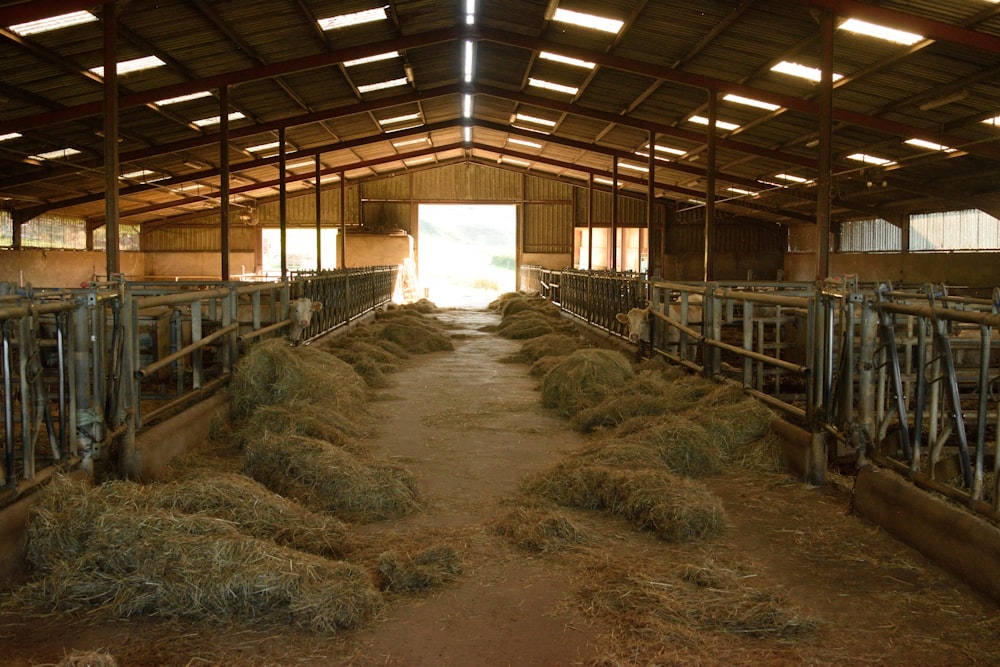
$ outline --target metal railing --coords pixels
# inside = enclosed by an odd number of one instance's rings
[[[13,501],[38,481],[42,470],[81,464],[89,466],[113,449],[125,460],[133,453],[135,432],[208,395],[229,380],[243,346],[254,339],[284,335],[288,331],[290,306],[293,298],[304,297],[324,302],[302,337],[311,339],[341,326],[391,301],[397,267],[373,267],[299,275],[293,282],[124,282],[95,283],[79,289],[36,290],[0,284],[0,361],[4,440],[0,468],[6,490],[0,505]]]
[[[685,283],[644,280],[633,275],[536,269],[540,293],[573,316],[617,336],[627,336],[627,330],[613,316],[634,307],[649,307],[652,352],[704,376],[733,382],[827,443],[829,464],[862,464],[870,458],[905,473],[920,486],[938,491],[992,519],[1000,519],[1000,340],[993,330],[1000,324],[1000,289],[989,298],[956,296],[940,285],[901,289],[886,285],[862,285],[851,279],[815,283]]]

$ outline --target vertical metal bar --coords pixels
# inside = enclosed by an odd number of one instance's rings
[[[101,16],[103,32],[103,61],[104,65],[103,88],[103,132],[105,191],[106,261],[107,276],[109,280],[120,271],[119,230],[119,153],[118,140],[119,120],[117,60],[116,52],[117,40],[117,2],[103,2]]]
[[[715,199],[717,156],[717,92],[711,89],[708,94],[707,158],[706,171],[706,179],[704,235],[703,280],[707,282],[714,280],[715,268],[715,249],[716,223],[715,219],[716,205]]]
[[[65,456],[69,457],[69,435],[67,431],[68,425],[67,384],[67,369],[65,344],[66,312],[62,311],[56,314],[57,362],[58,390],[59,449]]]
[[[915,389],[913,443],[913,452],[911,470],[915,472],[920,469],[923,450],[924,418],[927,396],[927,377],[926,373],[927,359],[927,323],[924,317],[916,317],[917,339],[916,384]]]
[[[654,249],[653,240],[653,233],[656,208],[656,199],[655,192],[656,180],[655,176],[656,172],[655,145],[656,135],[654,131],[649,132],[649,150],[647,167],[648,171],[648,185],[646,215],[646,235],[647,257],[646,276],[652,278],[659,275],[661,259],[658,247]],[[640,258],[639,268],[641,271],[641,256],[642,248],[640,242],[639,247]]]
[[[594,175],[590,172],[589,179],[588,195],[587,244],[587,259],[586,266],[580,268],[584,268],[588,271],[592,271],[593,240],[594,218]]]
[[[76,374],[77,370],[76,357],[76,335],[75,328],[77,324],[76,313],[79,308],[79,304],[73,311],[65,312],[66,326],[66,335],[64,339],[65,351],[65,362],[67,370],[66,384],[68,400],[65,406],[67,412],[66,429],[66,449],[72,457],[78,454],[77,426],[77,391]]]
[[[868,443],[875,443],[877,432],[875,413],[875,393],[874,370],[876,364],[877,318],[873,303],[866,297],[861,307],[860,346],[858,365],[858,390],[859,396],[858,409],[859,421],[867,436],[866,442],[861,443],[862,447]],[[859,453],[859,464],[863,465],[867,458],[868,453],[862,449]]]
[[[26,315],[18,320],[18,338],[17,342],[20,378],[21,420],[23,479],[33,479],[35,472],[34,445],[35,441],[31,394],[32,390],[29,380],[29,372],[28,362],[30,354],[29,340],[32,315]]]
[[[971,489],[973,484],[967,437],[961,403],[961,398],[952,356],[950,342],[947,331],[947,321],[941,319],[935,321],[936,331],[936,341],[939,346],[939,352],[942,362],[945,366],[946,389],[950,401],[951,415],[959,441],[959,461],[964,483],[967,489]]]
[[[281,281],[287,280],[287,176],[286,165],[287,159],[285,142],[286,138],[286,129],[283,125],[278,131],[279,153],[279,215],[280,237],[281,269]]]
[[[220,182],[219,194],[220,208],[220,218],[221,280],[226,281],[230,280],[230,174],[229,151],[229,89],[227,85],[221,85],[219,91],[220,124],[219,128]]]
[[[987,423],[989,374],[990,366],[990,346],[991,326],[981,326],[981,337],[980,364],[978,382],[977,428],[975,466],[973,477],[972,496],[973,500],[982,500],[983,494],[985,451],[985,440]]]
[[[321,156],[318,152],[315,158],[315,207],[314,212],[316,232],[316,247],[317,271],[322,271],[322,209],[321,174],[322,165],[321,162]]]
[[[754,303],[746,298],[743,303],[743,346],[745,350],[753,350],[754,318]],[[752,387],[752,377],[753,361],[748,357],[743,357],[743,378],[742,382],[744,387]]]
[[[191,304],[191,330],[192,344],[202,339],[202,305],[200,299],[195,299]],[[203,350],[199,348],[192,352],[192,389],[200,389],[203,385]]]
[[[609,268],[614,272],[617,268],[617,238],[619,223],[619,210],[618,187],[619,169],[617,157],[615,158],[612,165],[612,179],[613,183],[612,200],[611,222],[608,247],[610,252],[610,262],[604,262],[604,266]]]
[[[343,269],[347,268],[347,232],[346,209],[346,172],[340,171],[340,221],[341,225],[340,262],[337,268]]]
[[[13,388],[12,377],[12,355],[10,329],[11,321],[7,320],[2,323],[2,356],[4,411],[5,453],[5,481],[6,487],[12,489],[17,487],[17,477],[15,471],[15,446],[14,423]]]
[[[829,263],[831,220],[831,199],[833,156],[832,142],[833,134],[833,74],[835,15],[825,11],[820,18],[822,40],[819,124],[819,157],[817,185],[817,254],[816,279],[822,281],[829,275]]]

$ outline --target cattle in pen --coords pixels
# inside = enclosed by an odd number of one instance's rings
[[[638,345],[638,357],[641,359],[647,348],[652,353],[652,306],[648,301],[645,308],[632,308],[626,313],[616,313],[616,319],[623,324],[628,324],[628,337],[630,341]],[[681,302],[672,302],[667,304],[666,315],[669,319],[681,322],[690,328],[700,331],[702,320],[702,298],[700,294],[693,294],[688,297],[686,320],[683,316]],[[665,342],[668,348],[679,354],[678,348],[681,338],[681,332],[675,327],[665,322],[660,325],[666,327]],[[694,350],[692,347],[688,353],[689,358],[694,356]]]
[[[290,304],[290,310],[289,317],[291,321],[288,337],[291,342],[295,345],[299,340],[303,331],[309,327],[313,314],[323,308],[322,302],[305,297],[293,300]]]

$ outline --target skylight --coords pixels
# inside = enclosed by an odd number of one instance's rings
[[[533,78],[529,78],[529,85],[532,86],[544,89],[571,95],[576,95],[580,88],[556,83],[540,79]]]
[[[924,36],[867,22],[856,19],[849,19],[839,26],[840,29],[857,34],[873,37],[894,43],[909,46],[923,40]]]
[[[398,149],[404,147],[416,145],[424,143],[430,143],[429,138],[425,137],[403,140],[392,142],[393,146]]]
[[[618,34],[625,23],[622,21],[580,12],[557,8],[552,19],[555,21],[614,34]]]
[[[340,176],[335,174],[333,175],[322,176],[320,179],[320,184],[325,184],[331,182],[335,182],[340,180]],[[314,181],[309,181],[310,183],[314,183]]]
[[[775,175],[775,178],[785,181],[798,184],[805,183],[809,182],[809,179],[803,177],[785,173],[780,173]]]
[[[716,120],[716,128],[727,131],[733,131],[739,129],[740,125],[729,122]],[[689,118],[688,121],[694,123],[707,126],[711,121],[706,117],[698,115],[694,115]]]
[[[286,170],[295,170],[310,167],[316,166],[313,160],[303,160],[290,164],[286,164]]]
[[[753,196],[758,194],[757,192],[740,188],[734,187],[730,187],[726,190],[736,195]]]
[[[645,166],[636,165],[625,162],[620,161],[618,164],[619,168],[623,168],[644,173],[648,173],[649,169]]]
[[[405,76],[400,78],[369,84],[358,86],[359,92],[363,94],[380,90],[396,87],[404,86],[408,84],[407,78]]]
[[[936,143],[915,138],[904,141],[904,143],[915,147],[922,148],[933,151],[948,152],[956,152],[956,149]]]
[[[463,96],[463,118],[470,118],[472,115],[472,97],[469,93]]]
[[[408,167],[416,166],[422,164],[433,162],[435,159],[433,155],[429,155],[427,156],[422,156],[406,160],[404,160],[404,164]]]
[[[384,53],[343,62],[344,67],[352,67],[392,59],[400,56],[399,51],[392,51]]]
[[[526,168],[530,166],[530,162],[507,156],[504,156],[500,159],[505,163],[511,164],[517,166],[524,167]]]
[[[535,142],[515,137],[508,137],[507,140],[508,144],[514,144],[516,145],[534,149],[542,149],[542,144]]]
[[[857,153],[846,156],[848,157],[846,158],[866,164],[871,164],[879,166],[884,166],[894,164],[892,160],[862,153]]]
[[[780,108],[779,105],[766,102],[733,94],[728,94],[722,99],[735,103],[747,106],[763,109],[770,111],[774,111]]]
[[[463,129],[463,139],[466,143],[470,143],[472,140],[472,128],[466,125]]]
[[[667,146],[661,145],[655,145],[655,150],[657,151],[675,155],[683,155],[687,153],[687,151]],[[648,150],[648,143],[645,148]]]
[[[604,185],[613,186],[613,181],[604,177],[594,177],[593,181],[600,184]]]
[[[387,6],[375,8],[346,14],[339,15],[317,20],[321,29],[326,31],[354,26],[388,19]]]
[[[996,116],[991,118],[983,120],[982,122],[989,125],[996,126],[1000,126],[1000,116]]]
[[[194,93],[156,101],[155,104],[159,106],[165,106],[203,98],[212,96],[210,91],[202,91]]]
[[[476,0],[466,0],[465,3],[466,21],[467,25],[472,25],[475,23],[476,5]]]
[[[771,67],[771,71],[782,73],[816,82],[821,82],[821,70],[819,69],[788,61],[783,61]],[[835,82],[843,78],[843,74],[833,73],[832,77]]]
[[[138,170],[121,174],[120,179],[131,180],[137,180],[155,174],[156,172],[146,169]]]
[[[472,40],[466,40],[464,43],[464,81],[471,84],[474,70],[474,46]]]
[[[549,52],[543,51],[538,55],[542,59],[578,67],[593,70],[596,66],[594,62],[587,61],[580,59],[564,56]]]
[[[245,150],[251,152],[258,152],[269,151],[278,148],[281,142],[275,141],[273,142],[246,147]]]
[[[74,155],[80,154],[82,152],[73,148],[65,148],[29,156],[29,159],[40,161],[47,160],[56,160],[65,158]]]
[[[119,76],[163,66],[166,64],[156,56],[146,56],[144,57],[118,62],[116,66],[116,71]],[[99,66],[90,69],[89,71],[103,78],[105,70],[103,66]]]
[[[15,133],[0,134],[0,142],[20,138],[22,135],[19,133],[13,132]]]
[[[517,121],[536,124],[551,127],[555,127],[556,121],[546,119],[525,114],[518,113],[515,117],[516,122]]]
[[[86,11],[78,11],[43,19],[9,26],[10,31],[22,37],[51,31],[76,25],[98,21],[97,17]]]
[[[203,127],[220,124],[221,120],[221,116],[215,116],[213,117],[205,118],[193,121],[193,124],[199,127]],[[245,115],[241,112],[232,112],[228,114],[228,120],[231,121],[239,120],[245,118]]]
[[[383,126],[416,120],[420,118],[419,113],[412,113],[384,119],[380,119],[378,122]]]

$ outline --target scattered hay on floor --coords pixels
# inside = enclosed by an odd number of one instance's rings
[[[235,417],[249,416],[258,406],[279,404],[287,401],[308,399],[340,412],[349,414],[358,412],[365,403],[365,384],[350,365],[325,352],[305,346],[291,347],[281,339],[272,339],[256,343],[239,362],[230,385],[232,396],[232,410]]]
[[[546,357],[566,355],[578,349],[585,347],[584,341],[579,337],[552,333],[529,339],[522,346],[520,351],[505,358],[504,362],[531,364]]]
[[[558,551],[584,543],[586,538],[582,531],[568,518],[560,512],[549,510],[522,506],[509,509],[503,515],[487,524],[487,529],[490,533],[507,538],[517,547],[523,550],[535,553],[545,553]]]
[[[582,410],[595,406],[608,396],[613,395],[620,386],[633,376],[633,371],[629,360],[620,352],[598,349],[582,349],[574,352],[548,372],[542,383],[543,406],[553,408],[565,417],[571,417]]]
[[[663,468],[631,467],[593,463],[581,458],[560,463],[548,472],[529,480],[524,488],[526,492],[539,495],[564,506],[606,511],[627,518],[640,528],[651,531],[665,541],[684,542],[717,537],[725,531],[726,519],[721,500],[699,482],[672,474]]]
[[[258,482],[237,473],[222,473],[178,482],[148,485],[149,503],[163,510],[203,514],[232,522],[240,532],[260,539],[271,540],[280,545],[334,559],[341,558],[351,549],[346,526],[337,518],[311,511],[269,490]]]
[[[398,345],[409,353],[414,354],[423,354],[438,351],[449,351],[454,350],[454,346],[449,336],[434,326],[414,317],[400,316],[381,325],[380,337]]]
[[[58,477],[39,493],[28,529],[29,560],[39,578],[11,594],[15,604],[64,611],[102,611],[121,618],[142,616],[216,621],[267,617],[317,631],[356,627],[371,619],[383,601],[366,573],[353,565],[308,554],[239,533],[229,521],[144,507],[143,498],[125,503],[128,483],[95,487]]]
[[[543,357],[534,362],[529,370],[529,376],[544,378],[550,371],[564,361],[569,355],[558,355],[556,356],[549,356]]]
[[[63,658],[55,667],[118,667],[119,663],[110,653],[98,651],[74,651]]]
[[[700,564],[685,566],[678,571],[668,564],[651,560],[625,563],[603,562],[587,569],[575,594],[575,605],[590,615],[611,624],[615,642],[614,653],[606,657],[604,664],[740,664],[747,657],[736,641],[740,637],[776,639],[787,645],[813,641],[820,622],[798,611],[779,591],[751,586],[754,574],[741,565],[721,564],[709,557],[695,556]],[[666,657],[664,647],[670,647],[671,661],[649,659],[654,656]],[[703,662],[709,654],[715,659]]]
[[[505,338],[519,340],[534,338],[555,333],[558,321],[533,309],[527,309],[516,313],[510,317],[504,318],[497,328],[497,335]]]
[[[460,559],[453,548],[444,546],[430,548],[413,556],[392,550],[380,554],[377,565],[377,579],[382,590],[395,592],[423,590],[434,588],[454,579],[462,570]]]
[[[439,310],[437,305],[428,299],[422,298],[414,302],[400,305],[390,304],[384,314],[389,314],[400,313],[404,314],[412,312],[423,314],[431,314]]]
[[[656,453],[658,460],[676,474],[692,477],[718,474],[722,471],[726,453],[720,441],[712,437],[704,427],[687,417],[671,415],[657,418],[636,418],[625,423],[619,429],[622,441],[636,444],[642,447],[651,449]]]
[[[774,416],[770,409],[752,397],[743,397],[739,402],[702,407],[691,413],[692,418],[702,425],[711,436],[719,441],[730,458],[739,458],[740,448],[763,437],[769,432]]]
[[[243,472],[278,494],[289,497],[311,509],[329,512],[341,518],[356,521],[370,521],[402,516],[414,511],[418,505],[414,478],[404,468],[382,461],[361,457],[317,439],[295,435],[271,435],[247,444]]]
[[[605,398],[597,405],[580,411],[572,417],[571,424],[577,430],[588,433],[600,428],[615,426],[632,417],[661,415],[665,410],[664,402],[660,397],[648,394],[639,394],[623,393]]]
[[[389,384],[386,374],[387,365],[381,362],[365,352],[349,347],[326,346],[322,349],[337,358],[349,364],[362,379],[369,388],[383,388]]]
[[[367,407],[351,412],[342,412],[331,409],[324,404],[302,399],[294,399],[275,405],[266,405],[258,407],[251,416],[243,421],[235,436],[235,442],[244,449],[248,443],[273,435],[298,435],[319,439],[354,452],[364,451],[360,439],[366,432]]]

